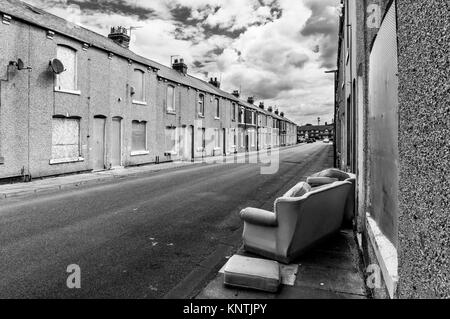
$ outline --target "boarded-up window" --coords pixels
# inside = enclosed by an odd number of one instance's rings
[[[175,88],[173,86],[169,85],[167,88],[167,95],[166,106],[167,112],[175,112],[175,96],[174,92]]]
[[[60,74],[56,76],[56,88],[60,90],[77,90],[77,74],[76,70],[77,66],[76,55],[76,50],[66,46],[57,46],[57,58],[63,63],[65,71]]]
[[[236,104],[233,103],[232,106],[231,110],[232,114],[232,121],[235,121],[236,119]]]
[[[133,73],[132,85],[134,89],[134,93],[133,98],[134,101],[144,102],[145,100],[145,93],[144,95],[145,89],[145,74],[142,70],[136,69],[135,69]]]
[[[80,120],[75,118],[71,118],[55,117],[52,121],[52,159],[58,160],[67,159],[75,159],[80,157]]]
[[[172,154],[177,154],[177,139],[176,128],[174,127],[167,127],[165,131],[166,147],[166,151]]]
[[[141,122],[137,121],[133,121],[132,124],[132,152],[135,151],[143,151],[147,150],[146,135],[146,122],[144,121]]]

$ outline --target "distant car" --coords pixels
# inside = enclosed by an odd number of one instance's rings
[[[308,138],[306,142],[309,143],[314,143],[315,141],[316,140],[312,138]]]
[[[323,143],[328,143],[331,141],[327,138],[326,137],[323,141]]]

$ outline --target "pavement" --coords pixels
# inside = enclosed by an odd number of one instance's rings
[[[271,293],[254,290],[238,288],[223,285],[223,272],[218,272],[214,279],[209,282],[194,298],[201,299],[365,299],[369,297],[365,287],[364,275],[361,270],[361,261],[352,230],[343,230],[332,238],[313,249],[288,266],[298,265],[296,274],[294,279],[292,283],[282,284],[278,292]],[[264,258],[247,252],[241,247],[236,254],[257,258]]]
[[[238,215],[241,209],[249,206],[272,209],[274,199],[311,174],[332,165],[332,145],[313,143],[280,150],[279,169],[275,174],[261,175],[260,164],[242,163],[210,164],[195,163],[174,167],[175,163],[158,165],[125,169],[123,173],[115,171],[67,176],[34,181],[30,183],[1,186],[3,193],[19,186],[30,187],[31,191],[0,199],[0,298],[159,298],[170,297],[191,298],[197,296],[216,276],[227,257],[238,251],[241,244],[242,223]],[[67,266],[77,264],[81,270],[81,289],[69,289],[66,284],[69,274]]]

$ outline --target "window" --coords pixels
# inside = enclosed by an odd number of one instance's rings
[[[215,106],[216,110],[215,114],[215,118],[218,119],[220,118],[220,102],[218,98],[216,98],[215,101]]]
[[[145,103],[145,72],[139,69],[135,69],[133,73],[132,84],[132,85],[134,89],[133,99],[133,103],[137,103],[137,104],[141,103]]]
[[[234,103],[232,103],[232,109],[231,107],[232,117],[232,121],[235,121],[236,119],[236,104]]]
[[[63,91],[71,91],[73,92],[77,90],[77,63],[76,50],[67,46],[57,45],[57,58],[63,63],[65,71],[60,74],[56,76],[56,85],[55,89]]]
[[[78,161],[82,160],[80,152],[80,119],[76,118],[54,117],[52,120],[52,154],[50,163],[57,163]]]
[[[167,88],[166,104],[166,108],[167,112],[174,113],[175,111],[175,97],[174,90],[175,92],[175,87],[171,85],[170,84]]]
[[[239,121],[240,123],[244,123],[244,113],[245,115],[244,110],[244,108],[241,107],[239,113]]]
[[[166,152],[172,154],[170,155],[175,155],[178,153],[177,150],[177,143],[176,128],[174,127],[167,127],[166,130],[165,134],[166,140]]]
[[[255,117],[255,112],[251,112],[251,124],[256,124]]]
[[[138,121],[134,120],[136,121],[132,121],[132,154],[138,152],[147,151],[146,122],[144,121]]]
[[[199,97],[199,102],[198,100],[199,106],[199,110],[198,112],[200,116],[204,116],[205,114],[205,107],[204,102],[205,104],[205,96],[202,94],[200,94]]]

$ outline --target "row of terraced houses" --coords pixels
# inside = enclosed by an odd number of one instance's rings
[[[258,106],[252,97],[242,100],[238,91],[228,93],[221,90],[217,78],[206,82],[188,74],[186,65],[182,58],[175,58],[170,68],[138,55],[129,50],[130,38],[125,28],[113,27],[109,36],[105,37],[19,1],[8,0],[0,2],[0,153],[0,179],[37,177],[177,160],[192,160],[196,158],[268,149],[297,143],[297,126],[272,107],[265,107],[262,101]]]

